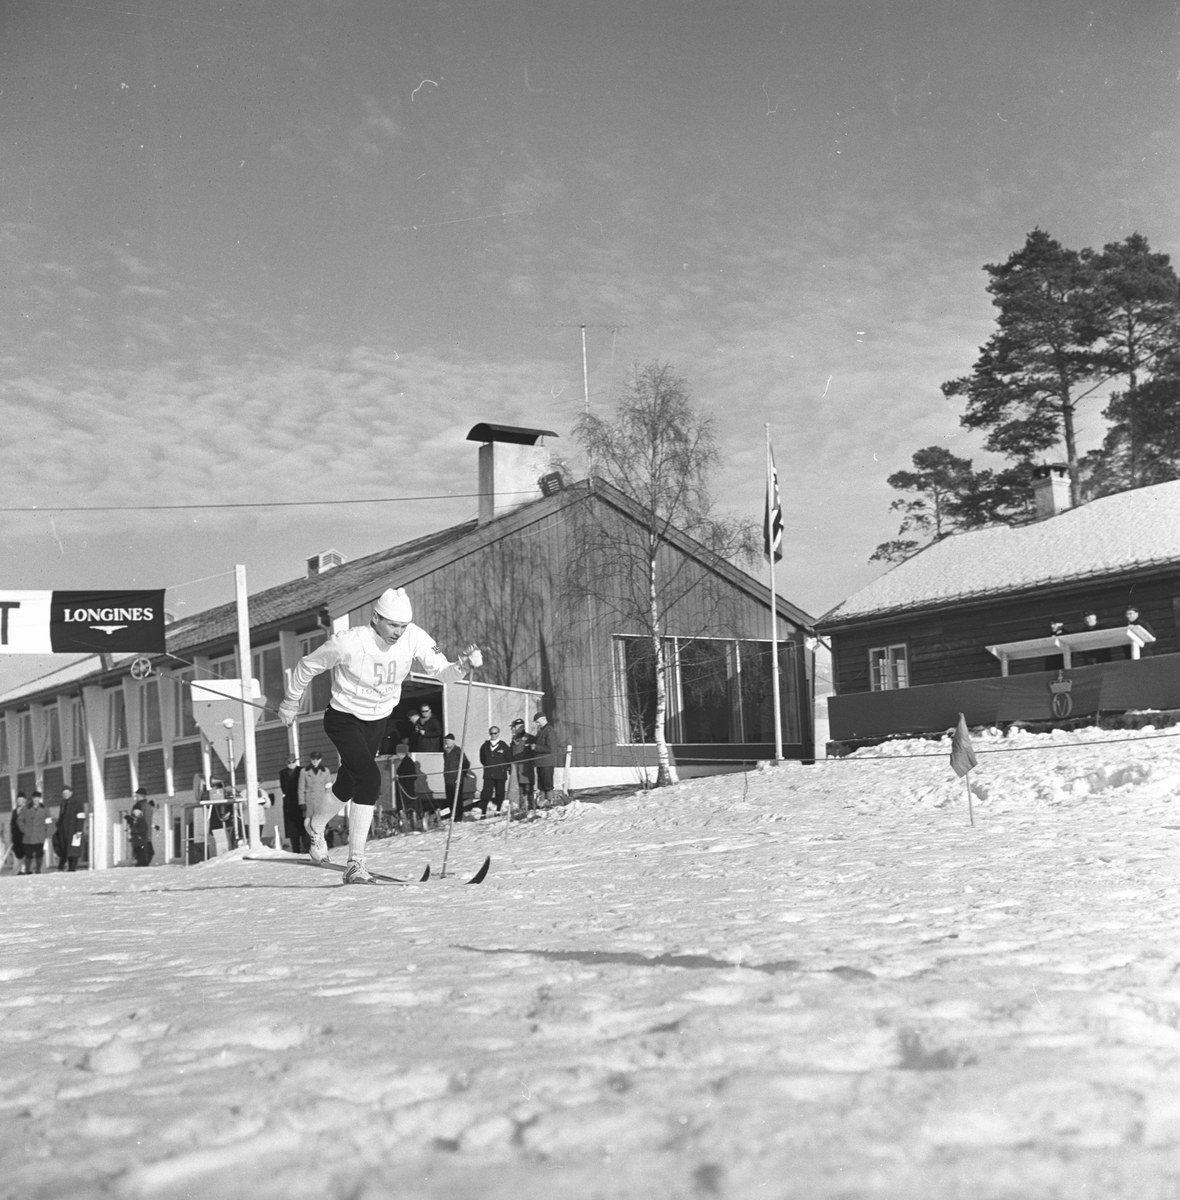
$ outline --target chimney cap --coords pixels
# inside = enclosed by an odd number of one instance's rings
[[[500,424],[481,422],[472,427],[465,440],[475,441],[483,443],[498,442],[526,445],[535,445],[540,437],[558,437],[556,433],[550,430],[522,427]]]

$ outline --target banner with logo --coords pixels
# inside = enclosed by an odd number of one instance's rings
[[[20,591],[0,589],[0,653],[31,654],[61,653],[130,652],[148,654],[165,653],[164,591]]]

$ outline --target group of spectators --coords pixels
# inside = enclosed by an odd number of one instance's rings
[[[477,787],[471,762],[452,733],[444,733],[430,706],[424,704],[407,716],[394,718],[390,724],[397,737],[392,764],[393,827],[407,832],[428,830],[454,811],[456,820],[486,818],[490,806],[497,814],[503,811],[510,781],[515,780],[522,809],[527,813],[552,804],[558,747],[555,731],[542,712],[533,717],[536,733],[529,733],[522,717],[511,722],[508,740],[502,738],[500,726],[491,725],[478,753],[483,782]],[[279,774],[285,835],[292,853],[307,853],[309,844],[304,821],[310,813],[323,810],[334,776],[317,750],[305,766],[292,754]],[[442,788],[431,786],[414,755],[435,752],[442,752]],[[326,834],[330,845],[344,834],[329,822]],[[343,814],[334,820],[343,824]]]
[[[9,843],[17,875],[41,874],[44,864],[46,842],[51,839],[59,870],[76,872],[79,859],[85,852],[87,835],[87,812],[85,804],[74,796],[72,789],[63,787],[56,821],[47,809],[42,792],[35,789],[29,797],[24,791],[18,791],[10,820]]]

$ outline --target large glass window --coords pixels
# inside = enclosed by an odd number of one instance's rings
[[[140,704],[140,744],[156,744],[163,741],[160,711],[158,680],[153,678],[145,681],[142,688]]]
[[[677,661],[680,699],[678,741],[695,744],[706,743],[727,743],[740,741],[740,720],[731,691],[731,672],[734,642],[715,639],[677,640]]]
[[[870,661],[871,687],[873,691],[905,688],[909,686],[907,648],[905,644],[894,645],[872,648],[869,652]]]
[[[62,762],[62,750],[60,720],[59,714],[56,704],[43,709],[45,724],[45,736],[43,748],[44,755],[43,762],[48,763]]]
[[[665,728],[668,741],[681,744],[774,743],[773,664],[770,642],[670,638],[665,641],[668,669],[668,716]],[[654,741],[656,698],[655,657],[650,638],[620,637],[615,640],[620,742],[647,743]],[[801,742],[802,716],[796,646],[784,642],[779,647],[783,743],[792,744]]]
[[[19,714],[18,718],[19,728],[19,764],[21,768],[30,768],[35,766],[31,712],[26,711]]]
[[[272,723],[278,720],[277,712],[271,711],[278,708],[285,695],[285,690],[280,649],[278,644],[252,652],[252,666],[253,678],[258,679],[263,693],[263,702],[269,706],[267,710],[256,710],[256,720],[260,723]]]
[[[619,679],[619,694],[622,701],[620,739],[624,743],[649,743],[654,741],[656,705],[656,661],[653,647],[650,638],[618,638],[616,644]]]
[[[192,667],[183,670],[171,672],[172,685],[175,689],[174,720],[173,736],[178,739],[196,736],[199,732],[193,713],[191,689],[189,685],[196,675]]]
[[[85,754],[85,740],[84,707],[81,698],[74,698],[70,700],[71,730],[71,753],[73,758],[83,758]]]
[[[331,693],[330,672],[324,672],[314,677],[311,684],[305,692],[301,704],[300,713],[307,713],[323,711],[327,709]],[[300,655],[305,656],[323,644],[327,637],[323,631],[300,637]]]
[[[122,689],[106,689],[107,709],[107,750],[125,749],[127,745],[127,729],[125,704]]]

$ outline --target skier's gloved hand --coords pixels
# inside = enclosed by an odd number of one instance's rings
[[[468,665],[473,668],[480,668],[483,664],[482,654],[478,646],[473,645],[468,647],[464,654]]]
[[[300,703],[298,700],[285,699],[280,705],[278,711],[279,718],[285,726],[290,727],[297,717]]]

